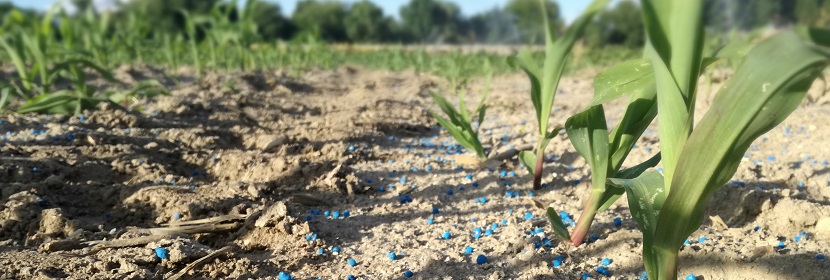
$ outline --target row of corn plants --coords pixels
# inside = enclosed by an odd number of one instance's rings
[[[812,84],[830,63],[830,31],[804,27],[778,33],[755,44],[740,39],[714,48],[704,46],[703,1],[642,0],[643,16],[648,37],[642,58],[618,64],[597,75],[594,80],[594,98],[585,110],[569,118],[564,128],[573,147],[585,160],[592,172],[591,190],[573,232],[569,232],[554,207],[547,207],[547,214],[556,235],[576,246],[582,244],[597,213],[605,210],[625,194],[632,217],[642,228],[644,267],[650,279],[677,279],[678,249],[702,223],[705,206],[711,195],[734,175],[746,151],[754,140],[782,122],[798,107]],[[549,120],[559,79],[573,44],[593,18],[609,1],[595,0],[560,38],[555,39],[548,29],[545,54],[541,68],[529,53],[523,52],[509,61],[527,73],[531,86],[531,100],[536,112],[539,136],[535,152],[525,151],[519,154],[519,160],[533,176],[533,188],[538,189],[542,182],[544,149],[562,128],[549,129]],[[484,159],[486,155],[463,102],[462,93],[458,112],[440,95],[432,96],[450,120],[434,115],[454,138]],[[698,80],[712,65],[735,68],[734,73],[717,93],[711,107],[695,127],[694,118]],[[623,164],[634,145],[655,119],[659,120],[659,140],[661,149],[644,162],[622,169]],[[609,133],[603,104],[624,97],[629,98],[619,122]],[[474,113],[476,120],[483,121],[486,107],[483,100]],[[662,173],[651,169],[661,162],[663,166]]]

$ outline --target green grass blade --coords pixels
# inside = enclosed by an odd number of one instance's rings
[[[658,224],[655,246],[668,250],[676,250],[691,233],[698,228],[702,220],[704,206],[710,194],[733,176],[745,152],[753,140],[780,123],[797,108],[811,85],[828,63],[827,54],[804,42],[793,32],[784,32],[769,39],[755,47],[749,54],[744,62],[717,95],[709,112],[703,117],[698,127],[691,135],[681,154],[681,159],[672,183],[673,187],[662,210]]]

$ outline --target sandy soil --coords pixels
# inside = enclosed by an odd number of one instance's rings
[[[575,249],[555,239],[541,211],[532,205],[530,196],[574,216],[579,214],[589,186],[589,170],[562,133],[548,147],[544,181],[549,187],[531,194],[530,177],[514,158],[489,171],[458,167],[455,142],[438,128],[427,112],[433,106],[427,92],[446,87],[442,79],[410,72],[388,73],[346,67],[333,71],[311,71],[296,79],[275,71],[207,75],[200,84],[186,74],[166,76],[150,67],[120,68],[122,80],[159,79],[174,89],[172,95],[142,105],[143,113],[106,108],[77,117],[25,115],[3,115],[0,124],[0,279],[168,279],[201,257],[211,257],[181,274],[187,279],[277,278],[282,271],[298,279],[402,279],[408,270],[418,279],[578,279],[586,272],[593,278],[636,279],[641,276],[641,236],[623,198],[608,211],[599,214],[589,236],[596,240]],[[791,118],[753,144],[733,181],[717,192],[709,214],[722,223],[708,219],[681,252],[680,275],[695,274],[700,279],[823,279],[830,265],[816,254],[830,254],[830,189],[828,178],[830,106],[819,88]],[[495,78],[483,135],[504,149],[534,141],[535,123],[526,79],[518,74]],[[564,78],[553,117],[557,124],[580,110],[590,101],[592,72]],[[648,130],[631,155],[629,163],[641,162],[659,149],[655,130]],[[623,107],[619,101],[606,110],[610,123],[617,121]],[[186,222],[213,217],[226,218],[193,228]],[[610,278],[596,273],[604,258],[609,259]],[[475,240],[472,233],[478,226],[493,233]],[[704,113],[712,96],[704,94],[698,109]],[[166,249],[168,259],[157,258],[156,248]],[[475,264],[480,253],[488,257],[487,264]],[[471,84],[472,92],[481,92],[482,82]],[[553,267],[553,259],[563,257],[562,266]],[[508,190],[518,192],[520,197],[507,197]],[[613,219],[622,218],[621,226],[614,226]],[[227,246],[228,253],[211,254]],[[164,230],[172,222],[176,231]]]

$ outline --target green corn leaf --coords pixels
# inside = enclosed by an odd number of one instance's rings
[[[619,171],[615,176],[616,178],[621,179],[632,179],[637,177],[649,169],[655,167],[661,160],[661,155],[659,152],[647,160],[635,166]]]
[[[508,58],[508,64],[513,67],[517,67],[523,70],[527,75],[531,85],[531,100],[536,113],[537,121],[541,120],[543,118],[540,100],[541,100],[541,83],[540,79],[542,78],[540,70],[529,50],[522,50],[516,56]],[[544,135],[545,131],[541,129],[541,124],[540,127],[540,135]]]
[[[572,144],[578,153],[584,158],[591,168],[592,172],[592,183],[594,189],[605,189],[606,178],[608,170],[609,149],[608,133],[607,126],[602,106],[593,106],[588,109],[569,118],[565,124],[565,129]]]
[[[533,152],[529,151],[522,151],[519,155],[519,161],[523,164],[530,174],[535,174],[535,166],[537,158]],[[544,151],[549,144],[552,139],[560,132],[562,128],[556,128],[550,132],[547,136],[541,140],[540,147],[537,148]]]
[[[536,155],[531,151],[521,151],[519,154],[519,161],[524,165],[527,170],[529,174],[535,174]]]
[[[556,211],[552,207],[547,207],[546,214],[548,219],[551,225],[554,230],[554,233],[558,236],[563,240],[570,240],[570,235],[566,227],[561,218]]]
[[[807,39],[815,44],[826,47],[830,47],[830,29],[816,28],[814,27],[800,26],[795,29],[801,37]]]
[[[709,196],[733,176],[743,155],[754,139],[778,125],[797,108],[811,85],[828,63],[827,53],[805,43],[794,32],[783,32],[761,43],[752,50],[733,76],[718,93],[709,111],[701,120],[698,127],[690,136],[682,152],[672,184],[672,188],[661,211],[657,226],[655,246],[664,250],[677,250],[691,233],[698,228],[702,220],[704,207]]]
[[[614,177],[617,179],[633,179],[639,176],[650,168],[652,168],[658,164],[661,160],[660,153],[657,153],[648,160],[630,168],[619,171]],[[606,192],[603,194],[598,211],[605,211],[625,193],[625,189],[621,188],[614,188],[614,185],[609,182],[611,188],[607,188]]]
[[[459,111],[461,117],[465,122],[470,123],[471,119],[467,110],[465,98],[466,96],[466,90],[462,87],[458,92],[459,104],[459,108],[458,113]]]
[[[49,94],[44,94],[30,100],[22,105],[18,109],[18,113],[29,113],[33,112],[44,113],[69,114],[73,114],[75,111],[79,101],[79,97],[73,91],[59,91]]]
[[[8,42],[9,38],[7,36],[3,36],[0,40],[0,43],[6,52],[7,56],[9,57],[17,72],[23,86],[27,90],[31,89],[32,78],[28,76],[27,66],[24,60],[25,54],[23,53],[24,49],[21,44],[23,42],[17,42],[14,46]]]
[[[657,97],[656,90],[653,85],[646,90],[637,92],[630,97],[626,110],[620,121],[611,133],[609,137],[611,140],[609,151],[610,155],[610,169],[615,171],[619,170],[636,142],[649,126],[657,115]]]
[[[622,63],[611,68],[597,75],[594,79],[594,89],[595,93],[590,106],[600,105],[627,95],[637,95],[643,91],[653,90],[655,86],[652,64],[643,58]]]
[[[553,36],[553,32],[550,28],[547,17],[543,17],[546,30],[546,55],[542,70],[541,82],[541,86],[539,94],[531,97],[538,100],[533,102],[537,112],[539,124],[540,135],[546,135],[551,112],[554,102],[556,91],[566,63],[566,60],[575,42],[581,35],[586,27],[593,21],[593,17],[605,7],[611,0],[594,0],[586,9],[570,26],[565,32],[563,36],[554,42]],[[542,13],[546,14],[544,4],[541,4]]]
[[[4,112],[6,107],[10,102],[11,95],[10,92],[10,88],[5,87],[5,88],[0,89],[0,113]]]
[[[627,193],[629,207],[633,218],[643,229],[644,264],[647,272],[650,278],[656,275],[657,267],[657,260],[654,251],[649,249],[654,243],[654,236],[658,223],[659,213],[665,202],[667,194],[663,184],[664,180],[662,175],[656,171],[648,171],[633,179],[623,179],[613,178],[608,180],[611,184],[625,189]]]
[[[670,182],[681,151],[692,128],[696,87],[700,70],[703,46],[702,1],[675,1],[643,0],[642,5],[648,41],[645,50],[646,57],[652,62],[658,95],[657,99],[661,114],[658,115],[660,126],[660,142],[665,172],[666,188],[670,189]]]

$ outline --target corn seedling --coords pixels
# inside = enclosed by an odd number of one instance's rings
[[[735,173],[745,152],[756,138],[778,125],[798,107],[812,83],[828,64],[828,54],[826,50],[804,40],[793,32],[783,32],[758,44],[746,56],[734,74],[718,92],[712,106],[693,130],[693,118],[697,81],[702,68],[709,63],[703,56],[702,2],[698,1],[672,1],[644,0],[642,5],[649,40],[645,51],[652,68],[657,98],[660,143],[664,172],[647,171],[632,179],[619,176],[607,180],[610,184],[625,189],[633,217],[643,229],[643,251],[644,263],[649,279],[676,279],[678,251],[685,241],[702,223],[704,207],[711,194],[729,180]],[[811,32],[813,41],[818,42],[827,33]]]
[[[446,116],[446,118],[435,112],[431,112],[432,115],[447,132],[460,144],[469,150],[474,151],[477,157],[483,162],[488,158],[488,156],[479,138],[478,133],[485,118],[487,107],[485,103],[489,90],[489,81],[488,85],[481,96],[478,104],[472,114],[469,113],[465,103],[465,94],[466,90],[461,85],[453,85],[459,100],[459,108],[457,109],[446,99],[442,96],[434,92],[431,93],[433,99]],[[473,120],[478,124],[473,127]]]
[[[544,20],[546,36],[545,58],[541,70],[529,51],[523,51],[511,59],[510,63],[521,68],[529,78],[531,85],[531,98],[536,114],[540,136],[537,145],[535,153],[528,151],[521,152],[519,158],[522,163],[533,176],[533,189],[540,189],[543,169],[544,151],[551,140],[557,135],[561,128],[556,128],[551,131],[548,130],[551,112],[554,102],[554,97],[568,57],[574,44],[597,13],[607,4],[610,0],[595,0],[571,26],[562,37],[554,41],[554,36],[547,18]],[[544,2],[539,1],[544,15]]]

